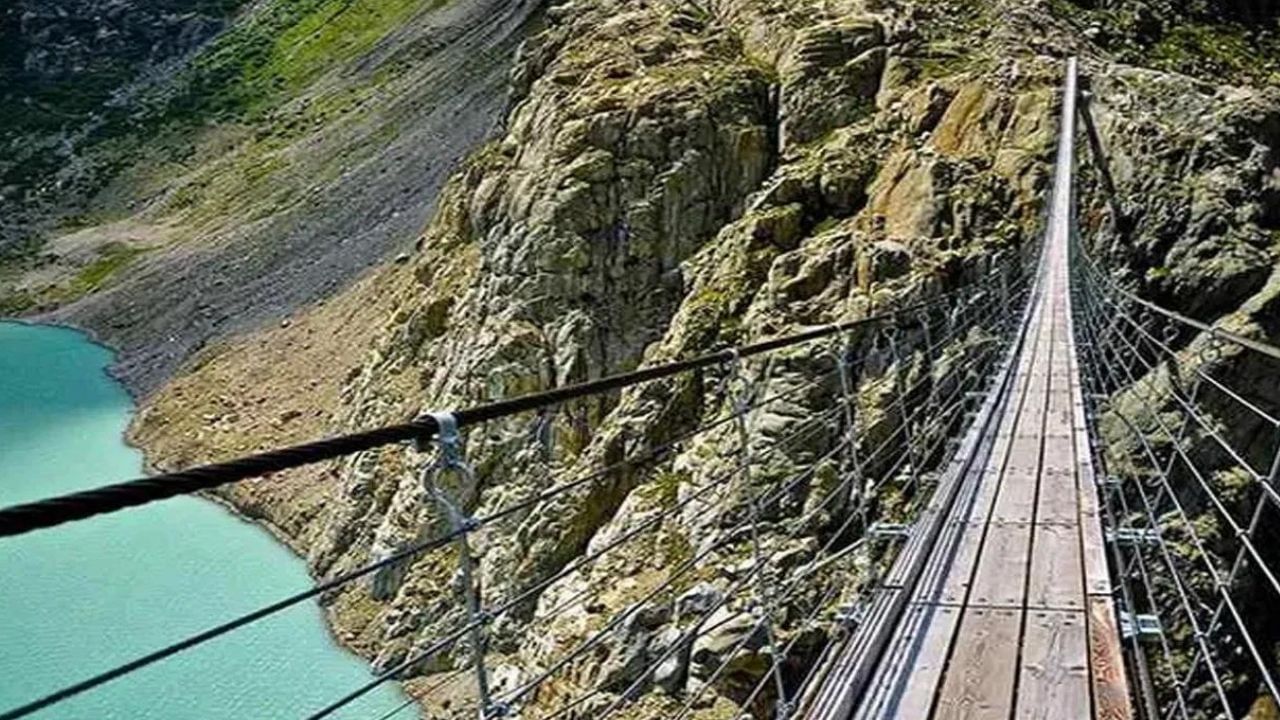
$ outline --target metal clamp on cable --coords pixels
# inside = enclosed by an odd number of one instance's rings
[[[437,478],[446,472],[455,472],[463,476],[465,483],[475,487],[474,471],[462,456],[458,427],[454,414],[446,412],[432,412],[418,416],[414,421],[416,425],[430,427],[413,439],[415,449],[424,453],[433,442],[438,446],[439,452],[435,460],[423,468],[420,478],[423,493],[443,511],[448,524],[448,533],[465,539],[465,535],[478,527],[479,523],[472,517],[464,513],[460,505],[437,485]],[[380,568],[369,577],[369,588],[372,598],[379,601],[391,600],[399,590],[414,554],[405,552],[405,545],[396,546],[376,537],[371,554],[375,562],[382,562],[399,555],[405,555]],[[432,522],[421,525],[415,541],[420,542],[432,535]]]
[[[749,409],[750,401],[748,394],[745,390],[734,391],[733,384],[735,380],[745,383],[742,371],[742,358],[739,350],[735,348],[729,351],[728,371],[723,381],[722,392],[730,396],[735,413],[741,415]]]
[[[427,467],[422,474],[422,491],[444,510],[450,526],[450,532],[469,532],[476,529],[479,525],[475,518],[465,513],[454,497],[437,485],[437,479],[447,472],[453,472],[462,477],[466,486],[474,487],[477,482],[473,467],[463,457],[456,418],[451,412],[429,412],[419,417],[429,417],[435,422],[437,429],[434,439],[438,449],[438,455],[434,463]],[[414,441],[418,449],[423,452],[428,439],[420,437]]]

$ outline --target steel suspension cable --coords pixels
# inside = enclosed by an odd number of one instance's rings
[[[447,546],[466,533],[454,530],[435,537],[414,543],[382,559],[342,574],[276,602],[181,640],[13,709],[0,714],[0,720],[13,720],[60,702],[265,618],[366,576],[380,569]],[[646,453],[641,457],[620,461],[572,482],[551,488],[529,499],[510,505],[478,518],[481,527],[527,510],[555,497],[618,472],[664,457],[681,443],[697,435],[732,421],[731,415],[682,435]],[[820,380],[769,396],[761,404],[768,404],[821,384]]]
[[[1104,527],[1114,529],[1120,527],[1110,482],[1098,482],[1097,477],[1106,477],[1106,462],[1102,454],[1103,444],[1095,420],[1100,414],[1098,399],[1107,397],[1113,389],[1105,382],[1100,368],[1105,366],[1104,349],[1100,347],[1101,338],[1094,333],[1094,298],[1087,293],[1088,285],[1079,275],[1079,262],[1071,264],[1074,311],[1071,320],[1073,329],[1079,330],[1078,345],[1084,351],[1079,357],[1078,371],[1082,377],[1085,392],[1082,398],[1085,404],[1086,430],[1090,439],[1090,453],[1097,474],[1094,478],[1103,511]],[[1151,680],[1150,668],[1136,632],[1129,637],[1133,673],[1140,687],[1139,692],[1147,715],[1153,715],[1157,704]],[[1129,578],[1134,562],[1126,563],[1122,545],[1110,543],[1110,563],[1118,579],[1115,586],[1119,594],[1118,605],[1130,612],[1136,612],[1137,605]],[[1172,655],[1167,638],[1161,635],[1158,641],[1169,669]],[[1188,720],[1185,699],[1179,687],[1175,695],[1184,720]],[[1079,254],[1078,235],[1073,234],[1070,250],[1074,259]],[[1144,559],[1138,553],[1137,560],[1142,577],[1148,577]],[[1125,519],[1130,516],[1126,500],[1122,497]]]
[[[1163,494],[1169,498],[1188,533],[1207,572],[1220,594],[1220,600],[1230,611],[1235,620],[1241,636],[1258,667],[1262,679],[1273,699],[1280,703],[1280,694],[1267,666],[1257,649],[1257,644],[1230,595],[1229,587],[1223,580],[1209,555],[1204,542],[1168,480],[1167,471],[1162,471],[1156,464],[1155,456],[1146,437],[1126,415],[1116,409],[1117,415],[1131,432],[1138,435],[1148,458],[1152,461],[1154,471],[1160,482]],[[1259,568],[1273,584],[1275,578],[1242,529],[1228,516],[1228,521],[1244,549],[1248,549],[1254,556]],[[1160,525],[1154,504],[1149,501],[1144,487],[1139,483],[1137,488],[1143,500],[1150,527],[1158,529]],[[1144,397],[1143,402],[1166,436],[1172,438],[1172,434],[1155,412],[1148,398]],[[1176,572],[1166,544],[1158,534],[1162,553],[1166,554],[1172,572]],[[1199,472],[1184,453],[1178,453],[1198,477]],[[1197,622],[1195,629],[1196,634],[1208,637],[1209,633],[1200,629]],[[1191,589],[1191,583],[1184,581],[1179,584]],[[1207,493],[1212,491],[1201,481]],[[1224,513],[1225,507],[1215,503]],[[1197,605],[1204,602],[1197,597]],[[1207,652],[1207,644],[1200,649]],[[1136,385],[1140,382],[1135,379],[1132,383]]]
[[[724,659],[718,666],[701,684],[696,692],[683,703],[675,720],[684,718],[706,691],[727,668],[741,648],[745,646],[752,636],[752,631],[748,631],[734,647],[724,654]],[[836,556],[830,552],[833,545],[851,526],[854,521],[860,519],[851,512],[840,527],[832,533],[830,538],[814,559],[805,567],[797,571],[793,579],[794,587],[799,587],[799,582],[807,578],[824,562]],[[828,603],[839,595],[840,585],[832,585],[815,605],[812,611],[802,620],[801,625],[811,623]],[[774,660],[774,669],[790,655],[801,636],[798,632]],[[757,682],[752,692],[740,705],[744,707],[750,707],[754,700],[763,690],[767,683],[768,675]],[[865,535],[847,548],[841,549],[840,554],[863,547],[868,539]],[[892,476],[891,472],[885,473],[884,478]],[[826,642],[831,643],[830,635]],[[803,682],[798,687],[806,686]]]
[[[406,423],[179,472],[132,481],[72,495],[0,510],[0,535],[12,535],[158,499],[207,488],[264,473],[273,472],[413,438],[421,439],[434,433],[434,420],[425,416]],[[358,579],[378,569],[442,547],[464,534],[455,531],[405,548],[380,561],[343,574],[283,600],[173,644],[5,714],[1,718],[16,718],[60,701]],[[727,351],[632,373],[458,412],[459,423],[478,422],[535,407],[543,407],[588,394],[609,391],[724,361]],[[792,336],[756,343],[736,352],[742,356],[754,355],[860,327],[871,325],[937,305],[960,293],[949,293],[923,303],[855,321],[834,324]],[[527,501],[503,508],[480,520],[486,523],[510,516],[608,474],[608,469],[543,492]],[[612,471],[635,465],[634,458],[612,466]],[[652,451],[650,458],[662,457],[666,452]],[[981,290],[981,284],[962,291]],[[674,441],[664,447],[669,450],[677,445]]]
[[[528,601],[554,583],[574,573],[660,523],[716,489],[728,483],[733,477],[732,472],[726,472],[673,507],[656,514],[604,546],[584,556],[550,576],[538,581],[515,596],[495,607],[484,610],[484,616],[495,617]],[[469,623],[450,632],[443,641],[431,644],[427,650],[422,651],[389,670],[384,672],[366,684],[310,716],[308,720],[318,720],[329,715],[406,670],[422,662],[445,648],[464,633],[474,629],[476,623]],[[831,417],[829,413],[809,420],[801,428],[807,427],[810,432]],[[567,604],[556,611],[566,609]]]
[[[1240,540],[1242,544],[1251,554],[1280,600],[1280,581],[1266,564],[1253,542],[1248,538],[1219,495],[1215,492],[1202,471],[1189,456],[1179,440],[1154,410],[1155,404],[1150,396],[1144,394],[1141,399],[1146,404],[1152,408],[1152,417],[1166,437],[1170,440],[1173,450],[1193,476],[1214,508]],[[1141,364],[1147,369],[1147,373],[1142,379],[1136,378],[1126,367],[1126,372],[1132,380],[1134,389],[1143,385],[1150,385],[1149,377],[1153,367],[1140,358],[1137,348],[1121,335],[1117,335],[1137,358],[1136,362]],[[1254,481],[1261,489],[1264,495],[1271,496],[1277,491],[1246,464],[1242,464],[1243,469],[1248,470]],[[1280,506],[1280,498],[1274,501]],[[1233,458],[1239,457],[1233,454]]]
[[[1185,400],[1180,393],[1169,393],[1173,399],[1182,406],[1189,416],[1240,466],[1249,471],[1255,480],[1264,480],[1267,476],[1254,467],[1231,446],[1212,425],[1205,421],[1192,402]],[[1117,315],[1121,320],[1135,329],[1142,338],[1146,340],[1147,344],[1155,348],[1154,352],[1165,355],[1169,359],[1177,363],[1177,353],[1155,337],[1144,327],[1127,313]],[[1241,405],[1246,409],[1255,412],[1258,418],[1270,423],[1275,420],[1267,414],[1230,391],[1228,395],[1234,399],[1239,399]],[[1141,354],[1133,343],[1129,343],[1135,358],[1150,371],[1154,371],[1155,365],[1141,361]],[[1272,500],[1280,504],[1280,497],[1272,494]],[[1118,310],[1118,306],[1114,301],[1104,300]],[[1203,380],[1205,375],[1196,375]],[[1224,389],[1229,390],[1226,386],[1220,386]]]
[[[1160,551],[1179,599],[1183,614],[1192,628],[1198,651],[1213,657],[1206,638],[1194,611],[1192,600],[1189,596],[1190,584],[1182,578],[1159,529],[1161,525],[1140,481],[1134,484],[1140,494],[1149,526],[1155,531]],[[1166,487],[1168,482],[1145,435],[1125,413],[1112,409],[1126,427],[1138,440],[1156,475]],[[1216,572],[1207,556],[1193,525],[1174,496],[1174,502],[1183,525],[1190,533],[1201,558],[1216,578]],[[1110,375],[1116,387],[1137,387],[1140,383],[1128,366],[1123,366],[1127,378],[1119,377],[1110,363],[1100,363],[1099,367]],[[1154,609],[1158,607],[1154,592],[1154,585],[1146,571],[1140,550],[1134,553],[1139,562],[1149,606]],[[1212,680],[1224,710],[1229,717],[1233,715],[1219,675],[1215,667],[1210,665]],[[1166,435],[1173,437],[1148,402],[1145,393],[1140,399]],[[1181,694],[1182,684],[1175,674],[1169,679],[1177,692],[1185,715],[1185,702]],[[1166,671],[1174,673],[1174,663],[1166,644],[1164,649],[1166,656]],[[1118,494],[1127,515],[1131,512],[1123,491]],[[1113,352],[1120,352],[1119,348],[1113,346]],[[1111,333],[1115,337],[1120,337],[1120,333]],[[1241,627],[1243,632],[1248,633],[1247,628]],[[1100,342],[1099,347],[1107,347]]]
[[[0,720],[12,720],[65,700],[174,655],[272,615],[312,598],[350,583],[382,568],[446,546],[465,533],[451,531],[440,536],[417,542],[382,559],[336,577],[274,603],[246,614],[69,686],[0,715]],[[687,440],[734,421],[735,413],[729,414],[706,425],[682,434],[637,458],[629,458],[570,482],[549,488],[530,498],[477,518],[481,525],[487,525],[507,517],[518,514],[572,490],[600,480],[624,469],[631,469],[666,456]],[[772,395],[749,408],[753,409],[806,391],[823,383],[824,377]],[[948,339],[977,326],[972,323],[952,330],[947,335]],[[422,423],[434,424],[433,420],[425,418]]]
[[[605,717],[618,708],[622,700],[630,696],[638,688],[640,683],[674,652],[700,635],[708,633],[735,617],[740,616],[740,612],[718,624],[689,635],[687,631],[682,639],[668,648],[664,654],[649,663],[632,686],[621,693],[619,699],[605,710]],[[805,517],[816,514],[822,510],[833,500],[839,497],[841,492],[854,478],[850,475],[816,507],[805,513]],[[598,687],[585,695],[580,697],[557,711],[553,718],[559,718],[598,694],[602,689]],[[702,614],[704,620],[721,607],[733,596],[733,589],[723,594],[720,601]],[[842,526],[827,543],[827,549],[839,538],[847,528],[857,517],[851,513]],[[872,453],[873,457],[886,447],[890,446],[894,436],[890,435],[883,440]],[[739,588],[755,574],[755,567],[748,577],[740,579],[732,588]],[[806,573],[798,573],[794,579],[797,583],[806,577]],[[885,474],[886,478],[891,477],[896,471],[896,466]],[[825,457],[832,457],[842,448],[838,447]],[[899,457],[906,457],[905,448]],[[965,395],[965,389],[960,389],[960,393]],[[918,408],[917,413],[925,410]],[[810,565],[816,565],[816,560]]]
[[[1225,341],[1276,360],[1280,358],[1280,348],[1240,336],[1167,310],[1122,288],[1098,267],[1079,242],[1075,250],[1084,262],[1079,264],[1092,308],[1097,308],[1096,295],[1119,310],[1122,319],[1135,328],[1156,357],[1165,356],[1170,362],[1170,394],[1185,413],[1182,428],[1176,436],[1166,426],[1155,403],[1144,393],[1138,393],[1139,382],[1126,362],[1117,363],[1129,380],[1127,386],[1101,355],[1109,349],[1092,347],[1095,373],[1105,371],[1112,379],[1113,391],[1128,387],[1171,443],[1174,451],[1163,469],[1145,432],[1118,407],[1111,410],[1138,441],[1161,487],[1153,504],[1142,481],[1134,483],[1140,496],[1149,528],[1156,533],[1157,543],[1178,591],[1198,645],[1184,681],[1177,677],[1164,634],[1160,636],[1178,705],[1169,709],[1166,718],[1179,709],[1184,719],[1188,717],[1183,688],[1193,680],[1200,658],[1204,658],[1226,716],[1234,716],[1205,639],[1212,636],[1224,608],[1230,610],[1273,701],[1280,702],[1273,680],[1240,613],[1232,602],[1231,589],[1247,553],[1253,556],[1259,570],[1275,585],[1274,576],[1253,547],[1253,538],[1265,502],[1275,503],[1273,482],[1280,477],[1280,441],[1277,448],[1270,477],[1263,477],[1200,415],[1195,406],[1200,379],[1207,382],[1275,428],[1277,419],[1204,371],[1203,365],[1194,369],[1197,376],[1189,400],[1184,398],[1173,371],[1178,356],[1173,349],[1155,337],[1141,322],[1136,322],[1121,305],[1128,302],[1169,321],[1208,335],[1210,344]],[[1183,447],[1184,437],[1194,422],[1201,432],[1210,435],[1241,468],[1249,473],[1261,488],[1247,532],[1243,530],[1219,500]],[[1227,580],[1223,581],[1169,480],[1175,459],[1182,460],[1241,542]],[[1162,533],[1159,506],[1165,496],[1172,502],[1180,520],[1191,536],[1220,596],[1207,632],[1201,630],[1185,596],[1182,579]],[[1154,363],[1146,363],[1135,345],[1124,339],[1134,362],[1145,365],[1142,384],[1151,384]],[[1098,139],[1092,136],[1095,161],[1106,177],[1108,172]],[[1158,608],[1143,563],[1140,567],[1151,607]],[[1111,206],[1116,213],[1120,212],[1114,186],[1106,186]],[[1127,497],[1122,489],[1116,493],[1129,514]],[[1125,354],[1113,346],[1109,351],[1117,358]],[[1140,563],[1143,555],[1140,548],[1133,553]],[[1083,106],[1088,121],[1088,105]]]
[[[1087,376],[1092,386],[1101,379],[1100,371],[1105,368],[1110,375],[1110,367],[1103,357],[1106,348],[1102,344],[1102,336],[1096,327],[1097,316],[1093,311],[1094,307],[1093,298],[1082,297],[1081,310],[1084,328],[1089,341],[1084,345],[1088,353],[1086,361],[1093,371]],[[1128,580],[1132,573],[1131,568],[1136,565],[1142,580],[1148,606],[1158,610],[1145,560],[1140,550],[1133,553],[1133,560],[1126,566],[1123,556],[1123,547],[1112,542],[1112,552],[1116,559],[1117,569],[1125,603],[1130,612],[1136,613],[1137,609]],[[1169,645],[1168,638],[1161,634],[1159,641],[1164,659],[1163,667],[1169,676],[1184,720],[1188,720],[1186,701],[1174,671],[1173,652]],[[1102,492],[1103,505],[1109,524],[1113,529],[1122,526],[1117,518],[1112,495],[1118,495],[1122,506],[1123,517],[1127,520],[1132,514],[1123,492],[1107,491]],[[1141,653],[1136,635],[1133,641],[1141,669],[1145,671],[1145,664],[1141,664]],[[1102,388],[1098,388],[1094,397],[1107,397]]]
[[[620,693],[618,698],[597,717],[606,717],[621,707],[622,701],[630,697],[644,683],[646,678],[673,654],[700,636],[707,634],[742,614],[740,610],[713,626],[692,632],[686,630],[681,639],[652,661],[639,674],[636,681]],[[858,517],[851,512],[840,528],[834,532],[824,547],[809,565],[797,572],[790,582],[797,587],[800,581],[806,579],[812,568],[828,558],[828,551]],[[804,517],[816,515],[841,494],[855,478],[851,475],[843,480],[839,486],[828,494],[820,504],[806,512]],[[567,713],[599,694],[603,690],[598,686],[589,693],[558,709],[552,718],[564,717]],[[722,594],[719,602],[701,614],[704,621],[733,597],[733,589]],[[886,447],[891,446],[894,435],[883,440],[872,454],[873,457]],[[883,479],[892,478],[897,471],[897,463],[883,474]],[[753,634],[749,631],[739,645],[745,644]],[[900,460],[908,455],[905,446],[899,453]],[[968,385],[964,385],[957,392],[962,395],[966,394]],[[744,584],[746,577],[732,587],[737,588]],[[927,410],[919,407],[912,417]],[[732,649],[726,656],[726,664],[733,655]],[[940,437],[934,443],[935,447],[945,439]],[[771,675],[766,675],[761,683],[767,683]],[[841,448],[837,448],[826,456],[832,456]],[[762,619],[757,624],[757,628],[763,623]],[[695,630],[702,623],[695,623]],[[920,381],[913,385],[918,386]]]
[[[611,619],[599,630],[549,667],[505,696],[504,703],[514,705],[539,687],[548,679],[571,662],[600,643],[606,635],[620,625],[622,621],[670,588],[674,582],[694,568],[713,553],[733,543],[734,531],[745,527],[751,520],[747,519],[726,532],[721,540],[708,546],[673,570],[667,579]],[[752,494],[747,501],[762,500],[768,505],[791,490],[815,471],[817,464],[797,474],[782,487],[774,490],[764,499]],[[739,582],[752,578],[762,569],[763,565],[756,565]],[[835,453],[828,453],[833,458]]]
[[[403,423],[271,451],[176,472],[165,473],[0,509],[0,537],[15,535],[194,492],[209,490],[229,483],[291,469],[399,442],[429,439],[438,431],[434,419],[425,416]],[[830,324],[803,332],[750,344],[734,350],[727,350],[479,406],[459,410],[454,413],[460,428],[559,404],[579,398],[621,390],[626,387],[673,376],[696,369],[725,364],[734,357],[752,357],[858,328],[881,323],[950,301],[963,291],[952,291],[903,308],[855,320]]]

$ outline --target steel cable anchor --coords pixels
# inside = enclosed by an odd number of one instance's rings
[[[778,718],[786,718],[787,714],[781,714],[790,706],[781,672],[782,659],[778,653],[780,648],[774,626],[773,594],[768,582],[765,560],[760,541],[759,526],[763,515],[759,496],[751,486],[751,453],[746,418],[751,409],[751,395],[749,383],[743,371],[741,355],[736,348],[730,352],[729,369],[724,386],[731,396],[739,449],[739,469],[745,489],[750,498],[751,541],[753,558],[753,571],[756,575],[758,605],[769,651],[772,657],[770,672],[775,678],[779,712]],[[734,388],[735,380],[738,386]]]
[[[465,486],[474,487],[478,484],[474,469],[464,457],[456,417],[450,412],[428,412],[421,417],[431,417],[438,428],[433,439],[438,452],[435,462],[424,469],[422,476],[423,493],[442,510],[446,518],[458,552],[458,582],[465,597],[473,667],[475,671],[480,711],[479,716],[484,719],[504,717],[510,712],[506,704],[495,702],[492,697],[485,661],[487,642],[484,629],[492,620],[492,615],[482,608],[479,593],[474,581],[475,563],[468,541],[469,534],[481,526],[479,520],[465,512],[455,498],[436,481],[446,473],[456,473],[464,482]],[[420,451],[426,450],[427,438],[419,438],[414,442]]]

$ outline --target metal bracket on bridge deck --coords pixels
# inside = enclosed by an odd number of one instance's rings
[[[849,630],[859,627],[864,621],[866,612],[864,607],[861,603],[856,602],[842,605],[837,608],[834,619],[843,627]]]
[[[1123,527],[1114,529],[1108,529],[1105,534],[1108,542],[1131,546],[1151,546],[1158,545],[1161,539],[1160,533],[1155,528],[1141,528]]]
[[[1135,615],[1125,611],[1118,612],[1119,628],[1123,639],[1128,640],[1135,637],[1141,642],[1157,640],[1164,634],[1158,617],[1152,614],[1139,614]]]
[[[867,534],[873,538],[882,539],[902,539],[909,536],[912,528],[912,525],[901,523],[874,523],[867,530]]]

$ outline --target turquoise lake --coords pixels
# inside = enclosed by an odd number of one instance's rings
[[[259,528],[202,499],[180,498],[14,538],[0,538],[0,712],[312,585],[303,562]],[[35,714],[35,718],[147,720],[302,718],[372,678],[366,663],[335,646],[315,603],[305,603]],[[103,371],[112,359],[110,352],[71,330],[0,322],[0,507],[141,475],[142,457],[121,439],[134,409],[128,394]],[[332,717],[376,718],[406,701],[400,689],[387,684]],[[413,717],[412,707],[399,715]]]

